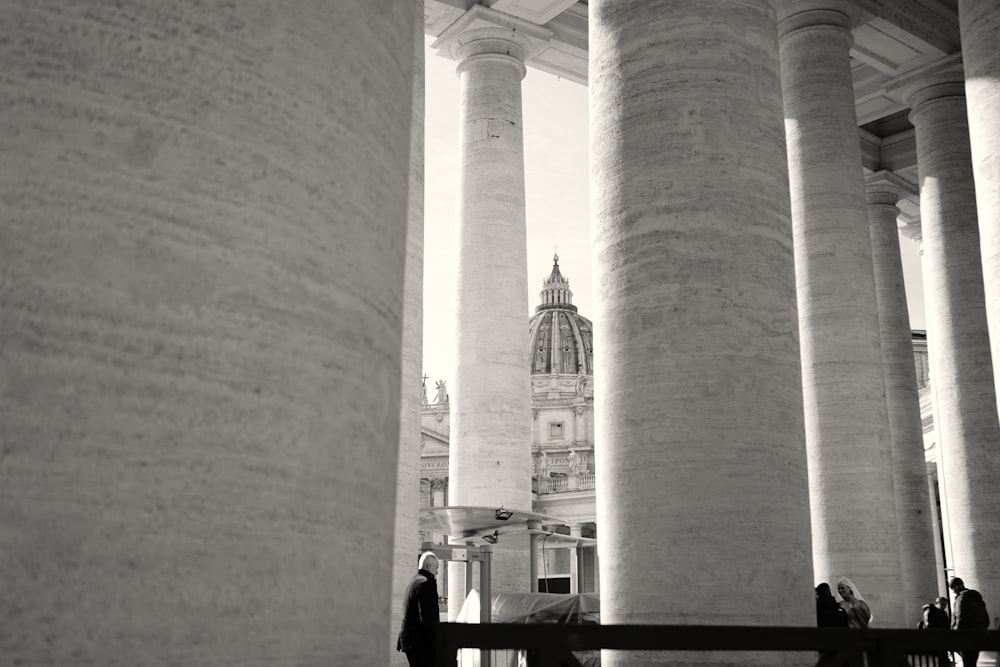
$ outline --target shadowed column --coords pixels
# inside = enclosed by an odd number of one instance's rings
[[[397,488],[393,578],[393,596],[389,643],[390,664],[408,665],[405,653],[396,651],[396,639],[402,621],[405,592],[417,569],[419,542],[420,479],[421,437],[423,322],[424,205],[424,160],[425,52],[423,36],[424,28],[423,16],[419,14],[414,24],[414,71],[413,82],[407,239],[405,266],[402,353],[402,373],[399,454],[396,480]],[[438,581],[439,594],[444,594]]]
[[[395,484],[383,481],[397,468],[401,320],[416,3],[393,3],[391,11],[365,0],[320,4],[145,2],[62,2],[7,3],[0,18],[3,114],[0,135],[0,537],[0,656],[14,665],[376,665],[387,659]]]
[[[994,367],[1000,366],[1000,254],[1000,112],[1000,49],[997,44],[1000,33],[1000,4],[994,0],[958,0],[958,6],[971,151],[980,231],[987,314],[990,327]],[[996,391],[1000,394],[1000,377],[994,376]]]
[[[770,3],[727,0],[591,1],[590,12],[591,207],[595,276],[595,428],[602,623],[812,625],[814,620],[810,554],[806,460],[803,438],[792,246],[779,85],[776,17]],[[665,657],[605,653],[606,664],[659,664]],[[708,653],[683,660],[726,662],[733,658]],[[759,604],[781,590],[781,604]]]
[[[892,80],[885,88],[911,108],[910,119],[915,128],[919,175],[924,284],[931,379],[936,405],[935,424],[938,437],[942,489],[947,498],[947,525],[954,573],[983,594],[985,600],[1000,600],[1000,525],[995,518],[1000,515],[1000,438],[984,291],[977,210],[961,57],[958,53]]]
[[[866,177],[866,197],[877,298],[886,401],[891,442],[894,489],[900,546],[900,561],[904,619],[920,619],[923,605],[938,597],[935,555],[936,534],[932,525],[932,508],[928,496],[928,486],[914,353],[903,275],[897,219],[899,212],[897,205],[901,192],[913,190],[892,173],[881,171]]]
[[[836,586],[836,578],[846,575],[860,587],[881,627],[904,627],[902,596],[889,430],[884,395],[877,305],[849,53],[852,40],[849,17],[843,12],[826,10],[796,11],[803,3],[785,0],[781,5],[781,66],[794,237],[806,438],[808,447],[815,579]]]

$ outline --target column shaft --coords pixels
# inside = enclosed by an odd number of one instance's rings
[[[459,235],[456,384],[451,402],[450,501],[453,505],[496,506],[518,509],[531,509],[531,403],[527,316],[528,306],[521,87],[525,70],[519,45],[485,29],[485,33],[468,35],[458,53],[461,88],[460,138]],[[493,591],[529,590],[528,553],[505,549],[502,541],[493,551]],[[457,612],[464,597],[464,579],[452,572],[449,609]]]
[[[716,623],[807,625],[812,617],[806,462],[803,441],[792,249],[778,73],[776,19],[771,5],[730,0],[615,0],[590,3],[591,204],[595,278],[595,426],[598,524],[600,528],[602,619],[609,623]],[[756,601],[778,589],[788,592],[781,605],[761,605]],[[655,657],[614,657],[635,664]],[[663,591],[693,591],[697,594],[673,596]]]
[[[935,536],[932,523],[932,507],[928,501],[928,485],[913,347],[901,261],[897,223],[900,186],[888,173],[876,173],[867,179],[866,192],[878,310],[885,392],[891,444],[894,494],[899,535],[904,619],[921,618],[922,606],[938,596],[935,559]]]
[[[419,536],[421,434],[423,325],[424,166],[425,58],[423,14],[418,14],[414,23],[414,66],[411,125],[410,130],[410,162],[407,237],[404,275],[404,289],[399,457],[396,476],[397,494],[396,499],[392,613],[388,645],[389,655],[388,664],[403,666],[408,663],[404,653],[396,651],[396,639],[403,617],[406,590],[416,570],[418,558]]]
[[[1,24],[3,124],[0,140],[0,443],[0,543],[4,663],[33,665],[378,664],[386,660],[396,485],[382,482],[397,469],[402,303],[415,3],[395,3],[391,13],[362,0],[322,4],[210,4],[62,1],[7,4]]]
[[[838,576],[847,575],[862,589],[882,627],[903,627],[902,597],[890,444],[883,384],[877,305],[849,55],[852,38],[848,16],[839,12],[822,10],[792,14],[781,21],[781,64],[794,236],[806,438],[808,450],[815,581],[834,584]]]
[[[1000,5],[994,0],[959,0],[958,5],[972,159],[981,242],[987,313],[990,328],[994,368],[1000,366],[1000,262],[1000,112],[1000,51],[997,40],[1000,33]],[[1000,375],[993,378],[1000,396]]]
[[[913,73],[895,83],[911,110],[910,118],[915,128],[919,171],[924,284],[931,377],[936,403],[936,419],[942,487],[946,500],[951,563],[956,575],[983,593],[985,599],[1000,599],[1000,554],[995,547],[1000,541],[1000,488],[995,481],[1000,477],[1000,434],[986,313],[975,191],[961,64],[956,58],[951,58]]]

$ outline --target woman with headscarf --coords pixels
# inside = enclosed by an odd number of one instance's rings
[[[848,577],[840,577],[837,581],[837,591],[841,598],[840,605],[847,613],[850,628],[867,628],[873,619],[870,608],[857,587]]]

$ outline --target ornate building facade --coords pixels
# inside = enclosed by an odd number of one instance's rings
[[[555,255],[551,274],[544,280],[539,303],[528,323],[531,370],[531,397],[532,507],[526,509],[560,518],[568,523],[564,533],[586,537],[596,537],[593,370],[593,325],[573,304],[569,280],[562,273]],[[422,443],[421,457],[420,501],[422,508],[448,505],[449,397],[442,381],[438,381],[433,399],[428,400],[425,386],[421,422]],[[543,580],[539,589],[557,592],[578,591],[577,562],[570,551],[561,549],[543,553],[539,570]],[[583,593],[597,590],[596,556],[590,549],[583,552]],[[423,538],[441,537],[425,534]]]

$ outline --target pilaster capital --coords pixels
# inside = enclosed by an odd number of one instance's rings
[[[923,255],[922,238],[921,221],[919,217],[911,217],[903,214],[898,217],[898,222],[902,223],[899,230],[902,235],[917,243],[918,247],[918,251],[921,256]]]
[[[525,71],[524,62],[544,47],[553,35],[553,31],[496,10],[477,4],[468,9],[462,16],[448,27],[430,46],[440,55],[455,60],[461,65],[474,58],[481,57],[511,59],[520,65],[523,77]]]
[[[806,28],[839,28],[848,32],[854,27],[870,20],[877,14],[874,0],[779,0],[777,10],[779,25],[779,34],[783,35]]]
[[[866,201],[869,206],[889,206],[898,210],[897,203],[902,196],[915,193],[912,187],[906,180],[887,170],[879,170],[865,176],[865,183]]]
[[[917,110],[928,102],[945,98],[965,97],[965,76],[962,60],[962,56],[959,52],[908,71],[889,80],[884,85],[884,91],[886,95],[903,103],[911,109],[911,119]]]

